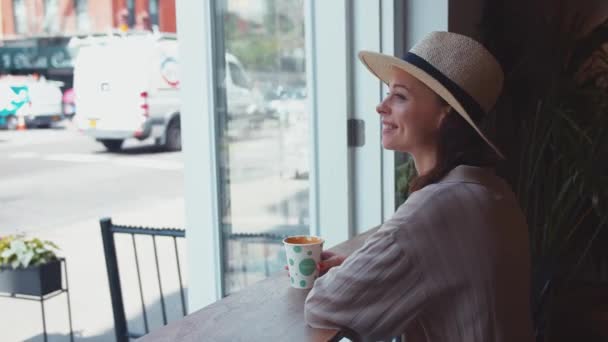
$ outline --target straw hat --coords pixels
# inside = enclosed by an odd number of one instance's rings
[[[506,159],[498,148],[486,137],[478,126],[486,114],[495,104],[501,92],[504,76],[501,66],[489,51],[476,41],[468,37],[459,34],[448,32],[431,32],[408,52],[403,59],[370,51],[361,51],[358,56],[365,66],[375,75],[384,82],[388,84],[392,79],[394,68],[402,69],[425,84],[439,95],[469,123],[477,132],[496,152],[501,158]]]

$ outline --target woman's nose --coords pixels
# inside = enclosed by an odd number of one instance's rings
[[[390,109],[386,103],[386,98],[376,106],[376,110],[379,115],[386,115],[388,114]]]

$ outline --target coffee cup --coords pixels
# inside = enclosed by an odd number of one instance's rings
[[[319,273],[317,266],[321,259],[321,254],[323,247],[324,240],[319,237],[303,235],[286,237],[283,241],[286,250],[287,264],[290,276],[290,283],[293,288],[302,289],[311,289]]]

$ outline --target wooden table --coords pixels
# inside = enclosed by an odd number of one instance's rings
[[[315,329],[308,326],[304,320],[304,301],[309,291],[291,288],[287,277],[284,272],[280,273],[237,292],[183,318],[156,330],[138,340],[144,342],[247,341],[327,341],[336,340],[344,336],[343,332],[336,330]],[[330,249],[332,251],[342,255],[349,255],[354,251],[362,246],[368,236],[379,228],[376,227]]]

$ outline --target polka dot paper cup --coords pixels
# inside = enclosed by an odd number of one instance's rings
[[[317,263],[321,260],[321,254],[323,247],[324,239],[312,236],[292,236],[284,239],[283,242],[286,249],[287,263],[290,276],[290,283],[293,288],[304,289],[311,289],[315,280],[318,276],[318,271],[316,267]]]

